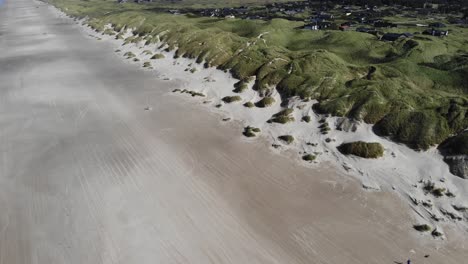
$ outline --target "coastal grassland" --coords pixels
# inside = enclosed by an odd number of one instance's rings
[[[293,96],[319,100],[314,107],[315,111],[353,118],[373,124],[376,133],[417,149],[427,149],[468,127],[468,29],[449,25],[450,34],[446,39],[418,34],[412,39],[404,39],[393,42],[385,42],[370,34],[357,32],[323,31],[311,31],[296,29],[304,23],[277,19],[269,21],[209,18],[186,15],[173,15],[155,11],[154,5],[116,4],[112,1],[97,1],[48,0],[68,13],[78,17],[89,17],[88,25],[101,32],[109,23],[118,33],[125,29],[132,29],[136,39],[149,43],[164,42],[168,50],[174,50],[177,57],[191,58],[207,67],[214,67],[228,71],[243,83],[255,76],[254,89],[262,96],[271,96],[276,87],[284,102]],[[391,31],[413,33],[421,28],[412,27],[392,29]],[[261,107],[267,106],[256,103]]]

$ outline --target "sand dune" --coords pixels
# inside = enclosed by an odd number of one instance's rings
[[[270,152],[262,140],[248,141],[240,137],[241,125],[234,123],[225,124],[219,121],[219,116],[170,94],[171,90],[183,85],[179,80],[165,81],[120,60],[109,44],[86,37],[70,19],[58,17],[48,5],[31,0],[7,0],[0,8],[0,194],[0,264],[56,263],[309,263],[392,263],[410,257],[423,263],[463,263],[468,256],[466,241],[447,230],[450,241],[435,241],[411,232],[412,220],[407,206],[390,193],[371,193],[363,191],[355,180],[339,173],[331,164],[324,164],[318,169],[308,168]]]

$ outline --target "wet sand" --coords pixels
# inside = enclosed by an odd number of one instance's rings
[[[170,91],[179,85],[177,80],[165,81],[120,60],[108,45],[84,36],[78,26],[68,19],[60,18],[47,5],[31,0],[7,0],[0,8],[0,208],[0,263],[81,263],[325,263],[392,263],[412,258],[415,263],[463,263],[468,256],[467,241],[447,231],[448,241],[435,241],[429,236],[420,236],[411,229],[413,222],[408,206],[389,192],[365,192],[353,178],[338,174],[331,164],[325,164],[318,170],[304,167],[293,160],[271,153],[263,140],[245,140],[241,135],[242,127],[234,122],[222,123],[219,116],[197,105],[171,95]]]

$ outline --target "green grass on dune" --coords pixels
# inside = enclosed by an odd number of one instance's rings
[[[373,143],[358,141],[356,142],[344,143],[337,147],[340,152],[346,155],[353,155],[364,158],[373,158],[373,159],[377,158],[382,157],[384,153],[384,149],[382,145],[379,143]]]
[[[169,46],[167,50],[176,50],[176,55],[194,59],[208,67],[216,67],[230,72],[241,81],[234,92],[241,92],[246,89],[247,80],[255,76],[254,88],[262,97],[270,98],[272,90],[276,88],[284,99],[294,96],[320,101],[313,107],[316,111],[358,119],[375,125],[375,132],[418,149],[425,149],[468,127],[467,111],[468,107],[468,29],[450,26],[451,33],[446,39],[418,34],[412,40],[400,40],[393,43],[380,41],[373,35],[359,32],[321,31],[315,32],[295,29],[304,23],[277,19],[269,21],[209,18],[159,13],[154,11],[157,4],[140,5],[132,4],[119,5],[109,0],[74,1],[70,0],[49,0],[68,14],[79,17],[89,17],[88,24],[96,30],[101,31],[109,24],[118,32],[125,28],[132,28],[135,35],[126,42],[144,41],[149,44],[161,41]],[[396,32],[414,32],[422,30],[416,27],[391,29]],[[261,100],[256,106],[265,107],[266,100]],[[198,4],[202,5],[214,2],[209,0]]]

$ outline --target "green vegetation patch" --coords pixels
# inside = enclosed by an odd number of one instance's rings
[[[293,142],[294,142],[294,137],[291,135],[282,135],[278,137],[278,139],[289,145],[290,144]]]
[[[376,142],[372,143],[360,141],[355,142],[345,143],[344,143],[337,147],[340,152],[346,155],[353,155],[364,158],[373,158],[373,159],[377,158],[382,157],[384,153],[384,149],[382,145],[381,144]]]
[[[285,124],[289,122],[293,122],[296,120],[290,115],[295,111],[291,108],[287,108],[273,115],[271,119],[267,121],[270,123],[272,122],[276,123]]]
[[[234,85],[235,89],[232,91],[236,93],[241,93],[248,89],[248,84],[244,81],[242,80],[240,81],[235,84]]]
[[[204,95],[203,93],[190,90],[186,89],[180,90],[181,89],[176,89],[172,91],[175,92],[179,92],[183,94],[189,94],[193,97],[205,97],[205,93]]]
[[[308,115],[302,117],[302,121],[308,123],[311,121],[311,117]]]
[[[248,108],[253,108],[255,105],[251,102],[247,102],[242,105]]]
[[[255,137],[257,132],[258,133],[262,131],[258,128],[253,127],[249,126],[248,126],[244,128],[243,135],[247,137]]]
[[[315,160],[316,158],[316,156],[311,154],[305,154],[307,155],[303,155],[302,158],[304,161],[308,161],[311,162]]]
[[[123,55],[126,57],[127,57],[127,59],[136,57],[136,55],[132,52],[127,52]]]
[[[420,224],[422,225],[414,225],[413,228],[418,231],[423,232],[428,232],[432,230],[432,229],[429,225],[425,224]]]
[[[240,101],[243,99],[239,96],[225,96],[227,97],[223,97],[222,100],[223,102],[227,103],[231,103]]]
[[[163,54],[157,53],[159,54],[154,54],[150,59],[154,60],[166,58],[165,57]]]
[[[272,97],[267,97],[269,96],[262,98],[261,100],[254,104],[258,107],[261,108],[263,108],[268,107],[274,104],[275,103],[275,99]]]

